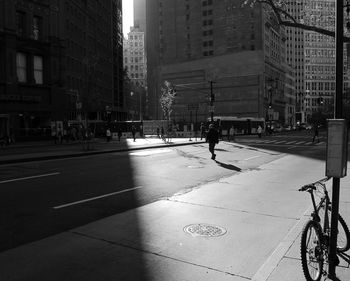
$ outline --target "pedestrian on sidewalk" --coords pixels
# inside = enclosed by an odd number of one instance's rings
[[[120,128],[118,130],[118,141],[120,142],[122,136],[122,132]]]
[[[107,128],[106,131],[106,136],[107,142],[110,142],[111,138],[111,132],[110,128]]]
[[[217,130],[215,129],[214,124],[210,124],[209,126],[209,130],[207,136],[207,142],[209,142],[209,151],[210,151],[212,155],[211,159],[215,160],[216,156],[215,151],[215,145],[219,143],[219,134]]]
[[[314,134],[312,142],[314,143],[316,136],[317,138],[317,142],[319,142],[319,136],[318,125],[316,124],[314,124]]]
[[[205,138],[205,127],[202,121],[200,126],[201,138],[202,141],[202,138]]]
[[[260,138],[262,137],[262,128],[259,124],[257,131],[259,139]]]
[[[158,126],[156,130],[157,136],[159,139],[160,137],[160,130]]]
[[[233,124],[229,130],[228,140],[230,143],[231,139],[233,141],[235,141],[235,132]]]
[[[136,140],[136,130],[135,126],[132,126],[131,130],[133,138],[134,143]]]
[[[164,136],[165,138],[164,133],[164,128],[162,125],[161,130],[161,138],[164,142]]]

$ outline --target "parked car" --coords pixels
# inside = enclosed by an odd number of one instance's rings
[[[293,128],[289,125],[285,125],[282,127],[282,131],[291,131],[292,129]]]
[[[306,130],[306,128],[307,124],[305,123],[301,123],[298,128],[300,130]]]

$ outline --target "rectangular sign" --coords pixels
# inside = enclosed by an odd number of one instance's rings
[[[347,146],[348,139],[347,124],[346,120],[342,119],[328,119],[327,144],[326,172],[326,176],[332,177],[341,178],[346,176],[347,166]]]

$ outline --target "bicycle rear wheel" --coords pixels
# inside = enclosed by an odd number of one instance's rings
[[[318,281],[322,278],[324,260],[321,239],[322,233],[321,235],[320,225],[316,222],[311,220],[306,223],[302,232],[301,239],[301,246],[300,251],[301,255],[302,267],[305,277],[307,281]]]

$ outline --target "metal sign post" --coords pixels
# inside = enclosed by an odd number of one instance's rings
[[[336,30],[335,34],[336,48],[336,83],[335,106],[335,118],[342,118],[342,104],[343,82],[343,66],[344,62],[343,59],[344,25],[344,20],[343,1],[336,1]],[[332,205],[331,228],[331,232],[329,250],[329,268],[328,277],[333,280],[337,280],[336,275],[335,269],[337,265],[337,231],[338,225],[339,205],[339,201],[340,177],[333,177],[332,200]]]

